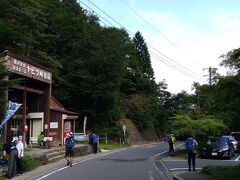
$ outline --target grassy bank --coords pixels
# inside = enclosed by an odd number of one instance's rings
[[[236,180],[240,178],[240,166],[207,166],[202,169],[202,171],[203,173],[212,175],[213,176],[217,179],[222,180]]]
[[[104,143],[100,143],[99,146],[100,149],[109,150],[118,149],[119,148],[130,147],[130,145],[128,144],[120,144],[110,143],[106,144]]]

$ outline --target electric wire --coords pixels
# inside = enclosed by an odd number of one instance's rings
[[[171,44],[178,49],[182,51],[175,43],[170,40],[165,36],[155,27],[150,23],[142,16],[135,10],[124,1],[126,0],[122,0],[123,4],[127,6],[130,10],[134,12],[134,14],[135,14],[143,21],[153,29],[161,36]],[[200,76],[200,75],[196,73],[185,67],[184,67],[180,64],[176,62],[175,63],[184,68],[188,69],[188,71],[193,72],[191,73],[198,75],[196,76]],[[168,59],[172,61],[175,61],[173,60],[167,56],[160,52],[159,53]],[[152,47],[151,48],[157,51],[159,51]]]
[[[186,75],[199,80],[201,76],[185,67],[173,60],[167,56],[163,53],[153,47],[147,43],[146,44],[155,51],[157,52],[169,60],[172,61],[173,63],[168,62],[168,61],[158,55],[157,55],[151,51],[152,54],[154,54],[154,57],[158,60],[162,62],[172,68]],[[100,11],[105,15],[116,23],[124,29],[130,34],[134,36],[134,33],[133,33],[126,28],[124,26],[109,15],[100,8],[90,1],[88,0],[87,1]],[[110,24],[114,27],[115,27],[114,25],[104,18],[98,13],[84,3],[80,0],[78,1],[81,3],[88,8],[88,9],[93,11],[94,12]],[[178,65],[178,66],[177,66],[173,64],[174,63]],[[182,68],[177,67],[179,66],[181,67]],[[100,21],[103,23],[101,20]],[[105,22],[104,24],[106,25]],[[187,70],[184,70],[185,69]]]
[[[177,45],[165,36],[156,28],[143,17],[135,10],[131,7],[123,0],[122,1],[125,6],[126,6],[143,21],[147,24],[159,34],[161,35],[159,36],[161,36],[176,48],[180,50],[181,50]]]
[[[81,1],[80,1],[83,5],[89,9],[93,10],[91,11],[93,12],[97,14],[97,15],[103,19],[113,27],[115,27],[112,23],[107,20],[102,16],[91,8],[87,5]],[[109,26],[107,24],[100,20],[105,26]]]
[[[199,79],[202,79],[196,76],[194,76],[185,70],[180,68],[174,64],[170,62],[165,60],[161,57],[155,53],[150,50],[149,51],[153,57],[154,57],[158,60],[170,67],[186,75],[195,79],[201,80]]]

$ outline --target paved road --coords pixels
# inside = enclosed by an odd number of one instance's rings
[[[154,162],[156,156],[163,154],[167,151],[168,147],[168,143],[163,143],[159,144],[143,145],[129,148],[105,154],[102,154],[98,156],[83,160],[74,163],[73,167],[62,167],[56,170],[37,178],[39,180],[43,179],[52,180],[68,180],[66,179],[77,180],[81,179],[88,180],[131,180],[135,179],[140,180],[146,180],[169,179],[169,177],[162,171],[157,168]]]
[[[239,153],[235,153],[235,155],[231,160],[217,159],[197,159],[196,162],[196,169],[201,169],[205,166],[209,165],[218,166],[225,166],[240,165],[240,155]],[[166,171],[175,171],[184,170],[188,170],[188,164],[187,160],[174,160],[162,159],[158,159],[158,161],[160,161],[162,166],[165,170]]]
[[[208,165],[219,166],[223,166],[236,165],[240,165],[240,161],[230,160],[225,160],[207,159],[197,159],[196,162],[196,169],[203,169],[201,168]],[[181,170],[188,169],[188,165],[187,160],[163,160],[164,166],[165,164],[166,169],[173,171],[174,170]]]

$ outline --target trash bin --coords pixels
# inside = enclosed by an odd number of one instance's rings
[[[51,147],[50,144],[50,140],[46,140],[45,144],[45,148],[48,149],[52,148]]]

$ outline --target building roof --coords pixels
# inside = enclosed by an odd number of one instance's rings
[[[71,115],[78,115],[78,113],[71,111],[68,110],[64,108],[62,104],[55,98],[53,96],[51,97],[50,110],[52,110],[61,112]]]

